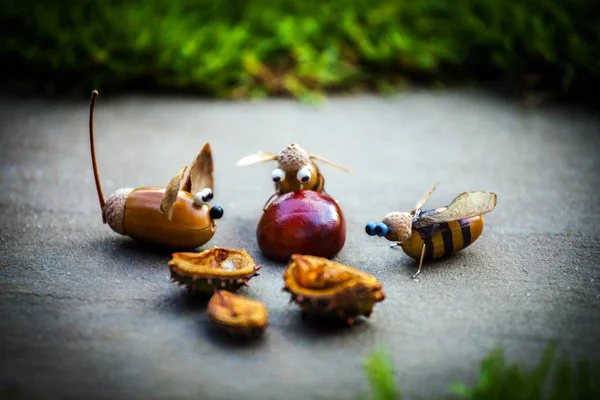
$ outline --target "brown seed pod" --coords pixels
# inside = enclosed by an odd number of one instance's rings
[[[209,302],[207,308],[207,315],[213,326],[233,336],[257,336],[263,333],[268,325],[268,312],[266,306],[260,302],[223,290],[216,290]]]
[[[235,292],[252,278],[259,275],[258,271],[263,267],[257,266],[251,256],[246,251],[214,247],[200,253],[190,252],[178,252],[172,254],[172,258],[168,263],[171,274],[171,281],[186,285],[190,290],[206,293],[211,293],[216,289],[223,289]]]
[[[347,321],[349,325],[353,324],[355,318],[363,315],[368,318],[372,313],[375,303],[384,300],[385,296],[380,282],[371,275],[348,266],[320,257],[296,254],[291,256],[291,261],[283,275],[285,285],[283,290],[291,293],[291,302],[296,302],[305,314],[313,314],[325,317],[339,318]]]

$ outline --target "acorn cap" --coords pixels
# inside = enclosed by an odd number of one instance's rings
[[[310,163],[310,158],[309,154],[296,143],[292,143],[287,146],[282,150],[278,156],[278,164],[279,168],[287,172],[292,171],[297,171]]]
[[[402,243],[406,241],[411,237],[412,233],[412,225],[413,217],[410,213],[404,212],[392,212],[385,215],[382,221],[389,228],[389,232],[386,236],[387,239],[391,241],[397,241]]]
[[[112,230],[122,235],[126,235],[124,223],[125,204],[129,195],[133,190],[133,188],[122,188],[119,189],[109,196],[102,211],[103,217],[106,222]]]

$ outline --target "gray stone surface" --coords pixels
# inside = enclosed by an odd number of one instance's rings
[[[600,284],[599,119],[582,111],[553,107],[524,111],[509,101],[484,94],[459,91],[444,93],[418,91],[390,98],[362,97],[331,99],[319,109],[284,100],[249,103],[231,103],[167,97],[99,97],[96,120],[98,161],[105,194],[127,186],[164,185],[208,140],[213,146],[216,168],[215,202],[226,210],[210,245],[247,249],[265,268],[242,293],[267,303],[271,325],[262,341],[240,345],[217,337],[208,326],[203,303],[189,300],[184,289],[168,282],[167,254],[146,249],[102,226],[90,162],[87,131],[88,101],[68,102],[3,98],[0,102],[0,217],[0,387],[19,384],[23,398],[64,399],[352,399],[367,390],[362,360],[377,344],[385,344],[392,353],[400,385],[407,398],[445,393],[448,383],[475,381],[479,361],[496,343],[505,347],[509,360],[534,364],[549,339],[559,340],[561,355],[600,357]],[[255,229],[264,201],[271,193],[270,164],[241,169],[233,166],[240,157],[259,150],[277,151],[293,140],[315,153],[355,169],[350,175],[323,165],[328,191],[339,200],[348,222],[347,244],[335,259],[376,275],[384,283],[387,299],[376,306],[373,316],[350,329],[317,326],[301,320],[299,311],[281,290],[283,264],[262,259],[256,244]],[[407,211],[437,179],[441,183],[427,206],[444,206],[462,191],[484,190],[498,193],[498,207],[487,216],[483,236],[465,251],[425,267],[418,281],[410,280],[416,263],[382,239],[366,236],[363,225],[393,210]]]

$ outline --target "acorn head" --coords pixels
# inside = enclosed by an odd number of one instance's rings
[[[278,168],[284,171],[288,172],[297,171],[306,166],[310,163],[310,158],[309,154],[296,143],[292,143],[287,146],[282,150],[278,156]]]
[[[388,231],[385,236],[387,240],[403,243],[410,239],[412,232],[412,228],[413,216],[407,212],[392,212],[385,215],[382,221],[383,224],[388,227]]]
[[[103,219],[109,226],[112,230],[122,235],[126,235],[124,223],[125,205],[127,199],[129,195],[133,190],[133,188],[121,188],[109,196],[102,210]]]

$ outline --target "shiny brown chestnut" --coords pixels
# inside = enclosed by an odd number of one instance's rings
[[[344,216],[337,202],[329,196],[309,190],[285,193],[277,198],[266,208],[257,225],[257,244],[265,256],[276,260],[287,261],[294,253],[330,258],[339,253],[345,244],[346,236],[346,224]]]

